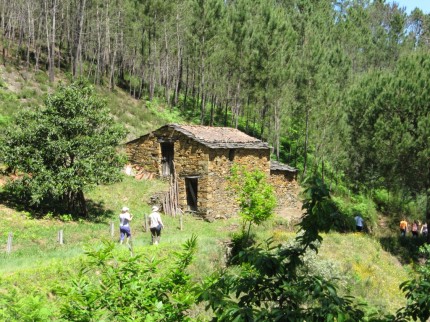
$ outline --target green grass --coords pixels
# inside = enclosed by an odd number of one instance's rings
[[[182,243],[194,234],[198,236],[198,251],[190,271],[195,280],[199,280],[224,263],[224,242],[229,240],[231,234],[240,230],[240,221],[236,218],[209,223],[188,215],[183,217],[183,230],[179,230],[179,218],[163,216],[166,227],[162,233],[161,244],[157,247],[150,245],[150,233],[143,230],[144,215],[150,212],[149,200],[152,195],[167,188],[166,183],[157,180],[138,181],[125,176],[123,182],[108,186],[101,186],[85,195],[103,217],[99,220],[62,221],[48,216],[43,219],[31,219],[31,214],[0,206],[0,294],[10,294],[13,289],[21,295],[40,294],[55,306],[58,299],[55,289],[66,282],[75,274],[86,248],[100,246],[102,239],[118,239],[118,215],[121,208],[126,205],[134,215],[132,226],[134,252],[152,256],[170,258],[172,253],[180,249]],[[392,313],[404,303],[404,298],[397,286],[408,277],[409,266],[404,266],[391,254],[399,255],[394,250],[402,251],[404,242],[399,242],[396,238],[380,243],[376,238],[365,235],[332,233],[325,235],[319,255],[309,254],[309,261],[315,271],[328,278],[336,279],[341,293],[352,295],[376,307],[383,308]],[[112,114],[117,122],[124,125],[129,132],[127,139],[138,137],[167,123],[184,121],[174,109],[162,109],[160,102],[154,101],[150,103],[133,99],[126,93],[118,89],[114,92],[97,87],[100,95],[106,99]],[[42,103],[46,93],[52,91],[46,72],[39,71],[34,75],[33,84],[28,80],[22,93],[12,91],[7,88],[8,80],[4,80],[0,89],[0,116],[7,118],[23,106]],[[295,238],[294,229],[285,218],[274,218],[254,230],[259,241],[272,237],[275,243],[284,243]],[[5,254],[8,232],[13,232],[13,252],[9,255]],[[57,243],[57,233],[61,228],[64,233],[64,246]],[[118,244],[115,251],[128,253],[128,248]],[[115,237],[110,236],[110,221],[115,223]],[[7,69],[7,73],[13,73],[13,69]],[[200,306],[195,312],[204,310]]]
[[[408,279],[410,269],[406,266],[402,266],[398,259],[382,249],[380,242],[368,235],[356,233],[347,234],[331,233],[322,237],[324,238],[320,252],[320,256],[330,262],[330,264],[335,266],[340,284],[342,293],[352,295],[358,299],[373,306],[392,313],[405,304],[405,299],[399,288],[400,283]]]
[[[159,246],[150,245],[150,233],[144,231],[143,222],[145,215],[150,213],[149,199],[153,194],[166,189],[166,183],[158,180],[138,181],[131,177],[124,177],[123,182],[108,186],[99,187],[87,195],[87,199],[103,208],[105,217],[100,222],[81,220],[64,222],[53,218],[32,220],[28,213],[23,213],[4,207],[0,208],[0,218],[2,229],[0,243],[6,245],[8,231],[14,233],[13,253],[8,256],[5,252],[6,247],[2,247],[0,254],[0,271],[1,281],[0,294],[9,294],[13,290],[22,295],[33,294],[40,294],[56,308],[57,300],[56,289],[75,274],[80,262],[84,257],[84,250],[89,247],[98,247],[104,239],[118,239],[118,215],[122,206],[126,205],[134,215],[132,223],[133,249],[136,254],[141,254],[169,259],[173,253],[179,250],[184,242],[193,235],[198,236],[198,251],[189,271],[197,282],[224,264],[224,243],[231,238],[231,234],[241,229],[240,220],[236,218],[221,220],[210,223],[189,215],[183,215],[183,230],[180,230],[179,217],[162,216],[165,226]],[[331,233],[325,235],[319,254],[309,254],[308,261],[316,272],[326,277],[335,279],[341,293],[355,296],[359,300],[369,303],[373,307],[381,308],[392,313],[404,304],[404,298],[397,286],[408,277],[408,267],[403,267],[396,258],[384,250],[374,237],[362,234],[347,234]],[[275,217],[262,225],[253,229],[259,241],[272,237],[275,243],[286,243],[295,237],[294,227],[290,227],[286,219]],[[60,228],[64,230],[64,246],[57,243],[57,233]],[[129,253],[128,247],[117,244],[115,251]],[[113,220],[115,224],[115,237],[110,236],[110,224]],[[198,306],[193,314],[204,314],[202,307]]]

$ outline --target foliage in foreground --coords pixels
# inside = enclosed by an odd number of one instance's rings
[[[106,107],[106,102],[95,96],[93,88],[82,81],[78,81],[68,86],[61,86],[57,92],[47,98],[44,109],[38,107],[33,110],[25,110],[17,116],[16,123],[5,130],[1,138],[1,154],[0,161],[10,169],[23,175],[18,179],[9,183],[9,189],[21,202],[26,201],[30,204],[37,205],[49,199],[54,200],[65,206],[69,212],[87,215],[87,208],[84,195],[84,191],[100,184],[107,184],[120,180],[120,171],[125,159],[117,153],[116,148],[125,135],[124,129],[115,124]]]
[[[400,285],[401,290],[406,294],[407,303],[406,307],[398,311],[397,318],[398,321],[407,321],[409,317],[414,320],[427,321],[430,317],[430,245],[426,244],[420,248],[421,253],[426,257],[426,263],[418,268],[418,276],[415,278],[405,282]]]
[[[127,258],[115,255],[114,250],[115,246],[114,242],[106,242],[101,249],[88,251],[89,261],[81,267],[78,275],[62,293],[64,301],[61,310],[63,319],[70,321],[187,321],[186,311],[195,303],[195,297],[191,291],[192,285],[189,275],[185,270],[191,262],[197,246],[196,236],[192,236],[183,246],[182,252],[176,253],[176,261],[173,267],[165,267],[163,260],[145,258],[141,255]]]
[[[42,322],[51,320],[54,314],[54,309],[50,306],[45,297],[39,294],[28,294],[25,296],[20,296],[14,289],[8,294],[2,294],[0,297],[0,321],[21,321]]]
[[[209,306],[213,309],[218,321],[315,321],[319,320],[332,321],[360,321],[364,316],[364,312],[354,304],[351,298],[339,296],[333,284],[319,276],[308,274],[304,260],[304,256],[308,249],[317,251],[322,238],[319,234],[320,231],[326,232],[330,230],[337,209],[329,194],[327,187],[318,180],[314,180],[305,191],[306,197],[303,207],[306,211],[300,224],[300,231],[294,243],[290,245],[271,246],[271,240],[267,241],[265,245],[254,245],[244,248],[237,256],[233,269],[226,269],[216,273],[207,280],[200,297],[200,301],[207,301]]]

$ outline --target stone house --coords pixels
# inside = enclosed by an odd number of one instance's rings
[[[156,130],[124,144],[130,163],[141,171],[162,177],[175,177],[177,204],[185,212],[190,211],[208,218],[228,217],[236,213],[238,208],[231,191],[229,191],[227,178],[234,163],[242,165],[249,170],[259,169],[267,174],[276,191],[279,208],[295,207],[298,187],[296,179],[297,170],[281,163],[270,160],[271,147],[267,143],[250,136],[234,128],[191,125],[168,124]]]

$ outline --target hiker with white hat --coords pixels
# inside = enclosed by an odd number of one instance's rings
[[[127,207],[123,207],[119,216],[120,224],[120,244],[122,244],[124,240],[125,236],[126,238],[126,243],[128,244],[131,237],[130,223],[131,219],[132,221],[133,215],[129,213],[129,208]]]
[[[152,212],[151,213],[148,217],[148,221],[152,238],[152,244],[154,245],[158,245],[159,241],[160,243],[161,230],[164,226],[163,221],[162,223],[161,217],[159,211],[159,207],[154,205],[152,208]]]

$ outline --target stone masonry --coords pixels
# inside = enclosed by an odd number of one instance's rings
[[[186,125],[168,124],[148,134],[129,142],[125,146],[129,160],[135,167],[163,177],[163,154],[161,146],[165,142],[172,146],[172,164],[178,183],[178,202],[181,209],[185,212],[189,210],[186,182],[187,177],[198,182],[196,194],[197,208],[196,213],[209,219],[229,217],[235,214],[238,209],[233,193],[228,189],[229,183],[227,179],[230,174],[230,169],[234,163],[240,164],[249,170],[259,169],[267,174],[270,182],[274,185],[280,206],[293,206],[295,198],[294,192],[297,184],[295,178],[295,169],[277,164],[277,168],[271,170],[270,153],[270,148],[266,143],[251,137],[236,129]]]

